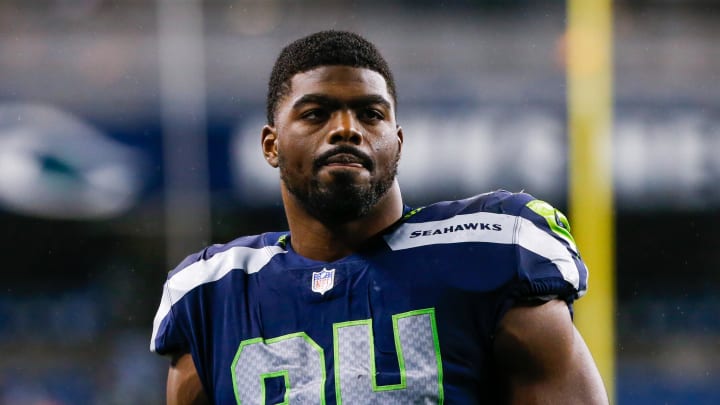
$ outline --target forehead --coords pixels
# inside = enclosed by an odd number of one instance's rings
[[[305,72],[299,73],[292,77],[291,82],[290,92],[286,98],[292,104],[296,99],[308,94],[322,94],[334,97],[339,99],[343,99],[372,94],[381,96],[392,104],[392,99],[389,93],[386,81],[382,75],[370,69],[345,66],[322,66]]]

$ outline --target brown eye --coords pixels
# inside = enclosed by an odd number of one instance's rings
[[[328,114],[325,110],[319,109],[311,109],[306,111],[301,114],[301,119],[313,122],[318,122],[326,120],[328,118]]]
[[[359,117],[361,120],[370,122],[383,120],[384,119],[384,115],[379,111],[375,109],[369,109],[371,108],[363,110],[359,113]]]

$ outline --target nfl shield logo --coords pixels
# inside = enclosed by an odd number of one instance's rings
[[[334,285],[334,279],[335,269],[330,269],[330,270],[323,268],[323,270],[319,272],[312,272],[312,283],[311,287],[313,292],[320,293],[322,296],[326,292],[330,290]]]

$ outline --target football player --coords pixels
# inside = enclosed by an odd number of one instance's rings
[[[154,324],[150,350],[172,356],[167,385],[168,404],[295,404],[464,404],[487,403],[538,404],[606,404],[608,400],[598,372],[584,341],[572,324],[571,303],[586,291],[587,274],[564,215],[548,204],[527,194],[499,191],[415,208],[404,205],[396,175],[405,135],[396,121],[396,90],[391,70],[374,45],[351,32],[323,31],[300,39],[283,48],[271,73],[267,99],[267,124],[261,130],[261,149],[268,164],[278,169],[289,230],[242,237],[223,245],[214,245],[188,257],[168,276]]]

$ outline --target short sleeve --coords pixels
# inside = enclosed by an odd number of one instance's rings
[[[162,300],[155,317],[153,324],[153,332],[150,346],[150,350],[162,355],[179,352],[189,352],[189,346],[184,338],[177,321],[173,316],[172,305],[168,287],[164,286]]]
[[[525,195],[524,204],[519,209],[516,233],[518,284],[514,289],[513,294],[518,299],[546,299],[558,298],[570,302],[582,296],[587,291],[588,270],[581,258],[574,240],[570,232],[570,225],[564,214],[546,202]]]
[[[182,270],[198,260],[202,255],[202,253],[197,253],[189,256],[172,271],[168,275],[168,277],[163,287],[162,298],[154,319],[153,328],[150,345],[150,350],[159,354],[164,355],[172,353],[186,353],[190,351],[190,344],[182,326],[181,321],[176,315],[176,308],[177,300],[182,297],[182,293],[174,290],[178,290],[173,286],[178,283],[172,278]]]

